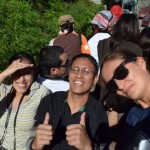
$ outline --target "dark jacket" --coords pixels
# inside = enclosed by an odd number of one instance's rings
[[[86,111],[86,126],[87,132],[90,138],[93,142],[98,141],[101,139],[96,139],[97,135],[97,131],[101,132],[100,135],[104,135],[103,131],[104,127],[108,124],[107,117],[106,113],[102,105],[96,100],[89,96],[89,97],[86,103],[83,108],[84,109],[80,109],[77,113],[71,114],[71,111],[67,101],[68,92],[56,92],[45,97],[40,104],[37,113],[35,117],[36,122],[35,127],[39,124],[43,123],[45,116],[46,112],[49,112],[50,116],[50,122],[48,122],[52,125],[53,129],[53,138],[52,142],[50,146],[45,146],[45,149],[58,150],[74,150],[75,148],[76,147],[69,146],[66,140],[65,131],[66,133],[66,127],[71,124],[79,124],[80,120],[80,117],[84,110],[85,113]]]

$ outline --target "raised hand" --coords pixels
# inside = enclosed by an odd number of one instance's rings
[[[46,145],[50,145],[51,141],[53,137],[52,136],[52,127],[53,126],[49,125],[50,116],[49,113],[46,113],[45,118],[43,124],[41,124],[37,127],[36,134],[35,138],[32,144],[32,149],[38,150],[42,150],[45,144]]]
[[[92,149],[91,142],[87,134],[85,124],[85,117],[86,113],[84,112],[83,112],[80,118],[80,124],[74,124],[67,126],[66,136],[66,140],[67,140],[69,145],[71,146],[75,146],[78,150],[90,150]]]
[[[23,69],[29,67],[33,67],[33,64],[27,64],[20,61],[22,60],[19,59],[14,61],[0,74],[0,85],[2,83],[5,78],[11,75],[17,71],[21,69]]]
[[[5,72],[8,76],[13,74],[14,73],[18,70],[23,69],[27,67],[33,67],[33,64],[29,64],[21,62],[21,60],[19,59],[14,61],[4,70]]]

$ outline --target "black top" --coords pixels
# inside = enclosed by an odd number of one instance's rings
[[[50,122],[48,122],[52,125],[53,129],[53,139],[50,146],[45,146],[44,150],[45,149],[58,150],[73,150],[77,148],[68,145],[67,143],[65,134],[66,130],[66,126],[73,124],[79,124],[80,122],[80,117],[83,111],[86,112],[86,124],[87,132],[92,141],[96,141],[96,132],[98,129],[100,133],[101,132],[100,128],[107,124],[108,122],[106,113],[101,103],[91,97],[89,97],[84,107],[81,108],[78,112],[71,115],[71,111],[69,106],[67,102],[67,98],[68,92],[55,92],[57,93],[50,94],[45,97],[41,102],[38,109],[35,119],[36,120],[35,126],[44,122],[44,120],[46,112],[49,112],[50,116]]]

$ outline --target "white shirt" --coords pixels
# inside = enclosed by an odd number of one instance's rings
[[[96,33],[88,42],[89,48],[90,46],[91,55],[95,58],[98,63],[99,63],[98,58],[98,48],[97,50],[98,43],[99,41],[110,37],[111,36],[107,33]]]
[[[70,87],[69,82],[62,80],[56,79],[54,80],[48,79],[41,77],[40,78],[39,77],[37,81],[52,91],[52,93],[59,91],[67,91]]]

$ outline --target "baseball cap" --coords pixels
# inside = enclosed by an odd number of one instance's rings
[[[63,15],[61,16],[60,16],[58,21],[59,25],[62,25],[67,22],[72,23],[74,23],[75,22],[73,17],[70,15]]]

